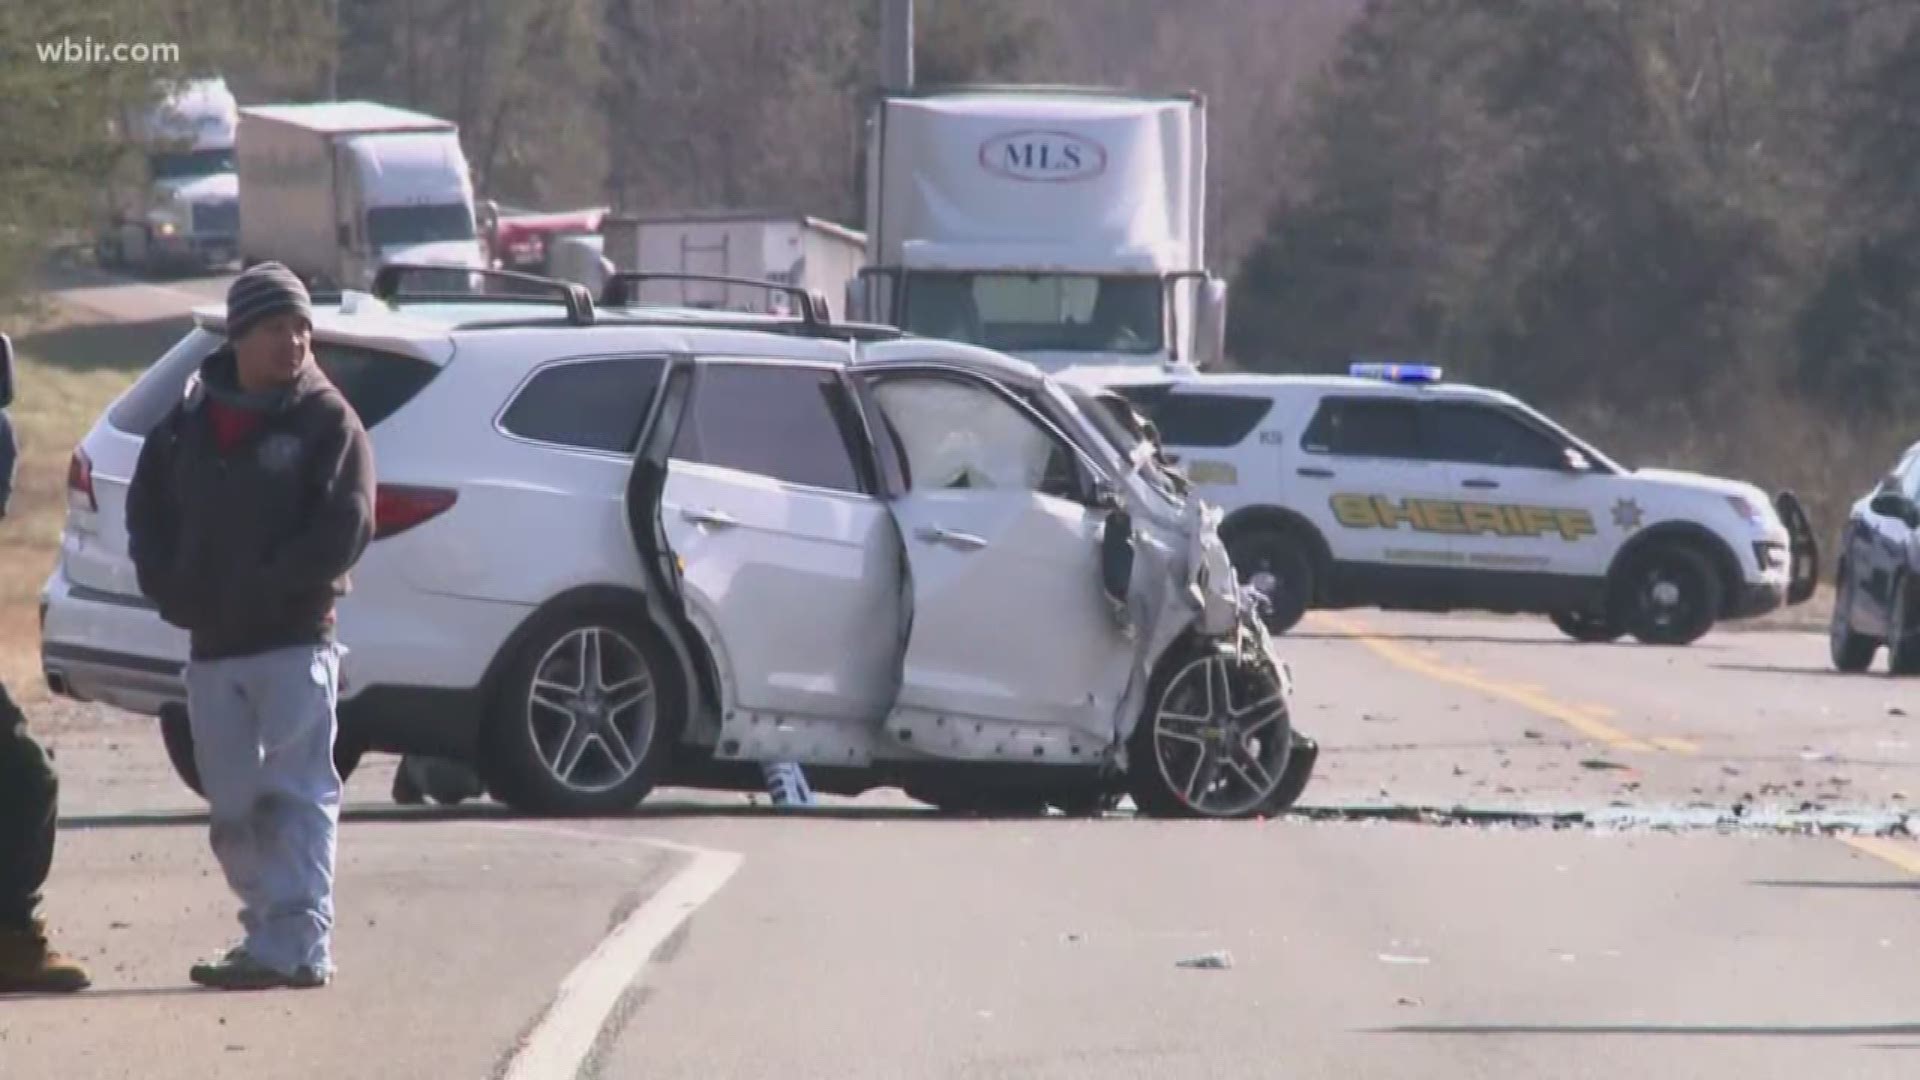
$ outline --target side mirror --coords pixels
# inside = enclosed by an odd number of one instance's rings
[[[13,402],[15,386],[14,377],[14,351],[10,337],[4,333],[0,333],[0,409],[8,408]]]
[[[1900,492],[1882,492],[1874,497],[1870,504],[1870,509],[1876,514],[1903,522],[1910,528],[1920,528],[1920,506]]]
[[[1224,363],[1228,284],[1221,279],[1210,277],[1202,282],[1197,290],[1192,364],[1201,370],[1218,370]]]
[[[1093,482],[1092,487],[1091,503],[1094,508],[1114,512],[1122,511],[1124,503],[1120,490],[1113,481],[1102,478]]]
[[[1135,559],[1133,522],[1125,510],[1115,509],[1109,513],[1104,523],[1101,540],[1101,577],[1103,589],[1115,617],[1122,626],[1126,625],[1126,604],[1129,594]]]
[[[1564,469],[1570,473],[1581,474],[1592,471],[1592,463],[1585,454],[1576,449],[1569,447],[1564,450]]]

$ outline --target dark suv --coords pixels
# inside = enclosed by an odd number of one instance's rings
[[[1841,541],[1830,640],[1833,663],[1842,672],[1862,672],[1870,666],[1880,645],[1887,645],[1891,675],[1920,675],[1920,443],[1915,443],[1904,454],[1876,491],[1854,504]]]

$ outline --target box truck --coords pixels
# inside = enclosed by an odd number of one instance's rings
[[[1206,109],[1201,95],[1141,96],[1102,88],[941,87],[881,94],[869,120],[866,200],[867,264],[847,295],[853,317],[897,325],[911,332],[976,343],[1021,356],[1052,372],[1069,372],[1099,384],[1153,379],[1217,366],[1221,362],[1227,287],[1207,269],[1205,258]]]
[[[798,214],[752,210],[725,210],[635,215],[611,214],[602,222],[603,254],[617,272],[709,275],[766,280],[799,287],[830,298],[843,295],[847,282],[859,272],[866,255],[866,238],[859,232],[822,219]],[[636,295],[640,302],[788,314],[788,295],[770,290],[687,281],[643,282]]]
[[[379,267],[394,262],[434,264],[463,269],[486,267],[476,228],[473,185],[456,124],[443,119],[365,101],[247,107],[240,111],[237,146],[240,199],[240,255],[246,265],[272,260],[282,261],[316,289],[367,289]],[[467,273],[450,271],[443,280],[409,286],[470,292],[474,281]]]
[[[158,104],[126,118],[120,132],[136,150],[106,186],[106,210],[94,242],[97,262],[102,266],[152,272],[171,269],[211,269],[233,261],[237,248],[238,200],[234,161],[237,109],[235,98],[220,77],[170,83]]]

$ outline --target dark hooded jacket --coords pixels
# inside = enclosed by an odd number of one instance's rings
[[[351,588],[349,573],[372,538],[376,481],[368,438],[352,407],[311,360],[288,387],[249,396],[239,388],[236,359],[229,346],[208,357],[184,397],[145,441],[127,497],[129,548],[141,589],[167,622],[190,631],[194,660],[224,659],[333,640],[335,600]],[[225,454],[219,448],[208,406],[210,398],[265,414],[255,430]]]

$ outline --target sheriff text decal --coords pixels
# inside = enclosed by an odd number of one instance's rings
[[[1580,509],[1514,504],[1499,504],[1429,499],[1395,499],[1381,495],[1359,494],[1336,494],[1329,500],[1335,517],[1342,527],[1354,529],[1399,529],[1405,526],[1416,532],[1462,535],[1492,534],[1503,537],[1538,537],[1552,534],[1569,543],[1598,534],[1591,513]]]

